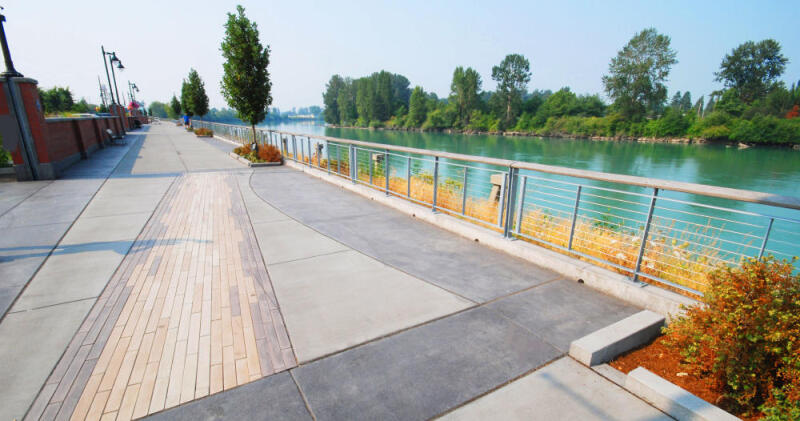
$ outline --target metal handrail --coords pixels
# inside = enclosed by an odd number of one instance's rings
[[[602,172],[503,159],[423,149],[331,137],[322,135],[313,135],[284,131],[270,130],[268,131],[282,135],[308,137],[326,141],[400,152],[418,155],[425,155],[459,161],[473,162],[502,167],[506,167],[564,176],[650,188],[693,194],[704,196],[773,206],[791,209],[800,210],[800,197],[778,195],[761,192],[708,185]],[[243,126],[220,123],[213,124],[239,128]]]
[[[502,233],[503,237],[525,239],[602,264],[628,274],[634,280],[654,281],[699,296],[708,283],[702,277],[720,263],[735,263],[732,257],[761,256],[766,252],[788,256],[797,254],[797,247],[784,236],[800,233],[800,219],[718,206],[663,196],[665,190],[800,211],[800,198],[758,192],[600,172],[337,138],[265,129],[258,129],[256,139],[261,143],[268,143],[278,147],[287,159],[349,180],[428,207],[435,212],[444,212]],[[241,142],[252,141],[250,127],[210,122],[195,122],[199,126],[214,127],[219,134]],[[711,214],[662,206],[665,202],[758,219],[765,224],[755,224]],[[598,181],[646,188],[645,192],[630,191],[584,183],[580,179]],[[700,222],[674,217],[655,216],[660,212],[676,212],[708,220]],[[573,181],[548,178],[519,172],[521,170],[577,178]],[[778,252],[767,247],[773,230],[783,233],[772,241],[782,244],[784,249]],[[488,199],[473,193],[481,186],[492,186]],[[790,231],[772,225],[777,222],[791,224]],[[764,231],[755,232],[746,228],[729,229],[727,223]],[[553,195],[566,202],[554,202],[543,196]],[[557,190],[568,194],[551,194],[540,188]],[[610,243],[604,245],[597,242],[607,235]],[[577,187],[576,191],[547,184]],[[531,219],[531,212],[542,212],[540,216]],[[467,165],[468,162],[483,164],[488,167]],[[475,182],[473,172],[482,172]],[[416,173],[412,173],[412,160],[416,165]],[[390,157],[398,158],[391,165],[390,175]],[[630,197],[644,199],[644,204]],[[645,217],[637,221],[634,214]],[[311,139],[318,145],[312,149]],[[369,159],[363,162],[364,151]],[[603,201],[614,201],[614,206]],[[586,237],[598,234],[602,237]],[[373,158],[382,155],[382,160]]]

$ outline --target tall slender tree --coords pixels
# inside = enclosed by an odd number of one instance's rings
[[[626,117],[640,119],[649,113],[654,114],[661,109],[667,97],[667,89],[664,83],[667,79],[672,65],[677,64],[676,53],[670,47],[670,38],[657,32],[654,28],[647,28],[636,34],[611,61],[609,67],[609,74],[602,78],[607,94],[614,102],[615,108]]]
[[[503,97],[504,110],[503,127],[505,128],[513,126],[514,121],[521,105],[522,96],[531,78],[530,66],[529,62],[524,56],[517,54],[508,54],[500,64],[492,68],[492,79],[498,83],[497,88],[497,93]]]
[[[256,138],[255,125],[263,121],[272,102],[270,75],[267,68],[269,64],[269,46],[264,47],[259,40],[259,31],[256,23],[249,20],[245,15],[245,9],[238,4],[236,14],[228,13],[228,19],[225,25],[226,33],[221,45],[222,54],[226,61],[222,64],[224,73],[221,84],[222,93],[228,104],[237,111],[237,116],[250,124],[254,142]]]
[[[469,124],[469,120],[473,110],[477,108],[480,100],[480,91],[482,82],[479,73],[471,67],[465,69],[460,66],[454,70],[451,86],[451,99],[456,105],[458,114],[457,121],[463,128]]]
[[[744,42],[723,58],[719,71],[715,73],[716,80],[724,83],[726,87],[734,89],[743,102],[748,103],[764,97],[775,86],[777,78],[782,74],[788,61],[781,53],[781,45],[773,39],[767,39],[756,43],[752,41]]]
[[[209,110],[209,99],[205,90],[204,83],[195,69],[190,69],[187,82],[188,84],[190,99],[191,103],[190,108],[193,114],[201,118],[207,114]]]
[[[181,104],[180,102],[174,94],[169,105],[175,117],[176,118],[180,117],[182,112]]]
[[[190,83],[185,79],[182,81],[181,92],[181,96],[180,101],[182,110],[185,115],[191,118],[194,114],[192,104],[192,91]]]

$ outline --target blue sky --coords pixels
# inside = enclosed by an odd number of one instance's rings
[[[679,61],[673,68],[668,85],[671,93],[690,90],[694,99],[721,87],[712,77],[724,55],[745,40],[778,39],[789,62],[783,78],[788,83],[800,79],[800,9],[795,1],[613,1],[412,1],[378,1],[243,1],[249,17],[259,24],[262,42],[270,45],[274,105],[285,109],[322,103],[321,94],[332,73],[358,77],[382,69],[405,75],[412,83],[446,97],[454,67],[471,65],[483,76],[483,89],[494,89],[490,68],[509,53],[521,53],[530,60],[533,74],[529,89],[557,89],[567,85],[576,93],[602,93],[601,78],[614,54],[639,30],[651,26],[670,36]],[[127,68],[117,79],[121,91],[129,79],[140,87],[143,101],[166,100],[180,89],[181,80],[193,66],[205,81],[212,107],[226,106],[218,90],[223,67],[219,49],[227,12],[235,10],[235,2],[209,1],[138,1],[133,3],[98,1],[12,0],[4,2],[7,34],[17,70],[46,86],[69,86],[77,96],[98,103],[97,76],[105,77],[100,54],[100,44],[116,51]]]

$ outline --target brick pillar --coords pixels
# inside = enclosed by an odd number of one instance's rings
[[[37,81],[29,78],[15,78],[11,79],[13,84],[8,84],[4,79],[0,81],[0,126],[0,134],[3,138],[3,147],[11,153],[18,180],[29,180],[33,178],[33,174],[29,165],[33,167],[40,179],[51,179],[55,177],[54,169],[50,163],[50,159],[47,148],[44,114],[43,108],[37,92]],[[27,139],[30,147],[26,148],[23,139]],[[18,119],[17,112],[21,115]]]

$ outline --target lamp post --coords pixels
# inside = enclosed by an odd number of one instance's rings
[[[122,102],[119,95],[114,69],[115,61],[118,69],[123,70],[124,67],[119,59],[114,52],[107,52],[101,44],[101,50],[109,86],[109,90],[111,94],[112,105],[122,106]],[[109,79],[108,67],[108,63],[111,63],[111,76]],[[113,77],[114,86],[113,84],[114,89],[111,88],[111,78]],[[114,94],[116,91],[116,102],[114,99]],[[122,131],[124,135],[125,130],[123,125]],[[106,63],[106,56],[110,57]],[[124,118],[124,113],[119,117]]]
[[[133,102],[137,104],[137,110],[139,104],[137,100],[136,99],[134,92],[139,92],[139,89],[135,83],[130,83],[132,82],[128,81],[129,93],[132,102]]]
[[[22,77],[23,75],[17,71],[14,67],[10,54],[7,41],[4,30],[3,23],[6,20],[4,15],[0,14],[0,44],[5,62],[5,66],[6,70],[0,75],[7,78],[12,77]],[[0,7],[0,11],[4,8]]]

